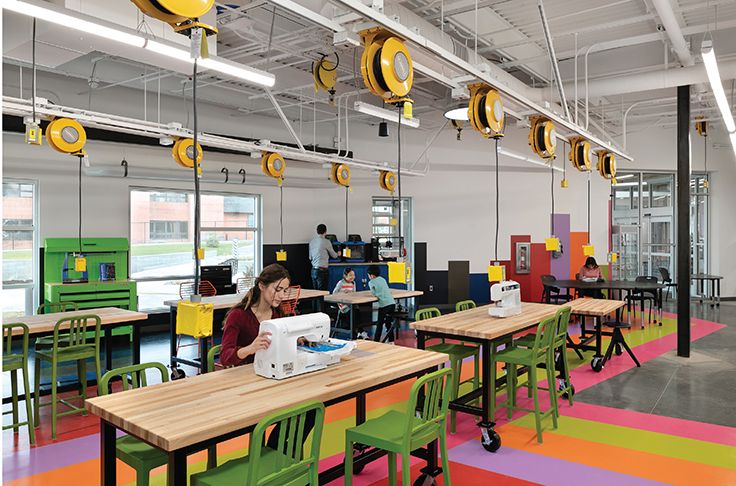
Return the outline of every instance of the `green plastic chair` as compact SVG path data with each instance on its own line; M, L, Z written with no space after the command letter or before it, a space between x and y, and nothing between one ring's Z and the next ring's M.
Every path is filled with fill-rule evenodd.
M44 303L38 306L36 313L38 315L59 312L77 311L79 308L77 303L68 301L52 303ZM44 336L36 339L34 345L35 349L47 349L53 347L53 336ZM60 334L59 341L60 346L67 346L69 341L68 334Z
M150 481L150 471L168 463L168 454L130 435L126 435L116 439L116 457L136 470L136 486L148 486ZM147 386L146 370L152 369L160 372L162 382L168 382L168 372L165 366L156 362L152 362L118 368L105 373L99 384L98 391L99 395L107 395L109 391L109 381L115 378L121 378L123 391Z
M318 471L319 457L325 409L321 402L309 401L295 407L277 412L267 416L256 425L249 442L249 452L247 456L229 461L220 466L191 476L190 481L191 486L216 486L242 484L250 486L293 486L302 485L319 486ZM303 454L304 425L308 413L316 413L311 448L308 455ZM279 423L278 448L275 450L265 446L265 434L268 428Z
M52 439L56 439L57 417L78 413L88 414L84 406L80 407L71 404L68 400L80 398L84 401L87 397L86 359L93 358L95 367L97 382L100 383L100 331L101 321L98 315L88 314L59 319L54 328L52 346L50 350L35 350L35 412L34 417L36 427L39 423L39 407L48 405L52 405ZM71 361L76 361L81 394L64 399L59 399L57 395L57 379L59 364ZM41 365L44 360L51 363L51 379L52 395L50 403L40 404L40 386L42 371ZM63 335L59 330L65 323L69 323L68 344L65 346L60 343L60 339ZM71 409L60 413L57 409L58 402Z
M391 410L380 416L355 427L346 430L345 467L345 486L351 486L353 477L353 448L356 443L374 447L388 451L389 485L397 485L396 454L401 454L402 466L402 485L411 485L410 452L435 440L439 439L445 486L451 486L446 436L446 424L448 408L452 387L453 374L451 369L444 368L423 376L416 380L411 389L406 412ZM420 409L416 409L422 391L424 399Z
M29 329L25 323L10 323L8 324L3 324L3 333L6 344L2 358L2 373L9 372L11 377L12 410L3 413L3 414L12 413L12 424L7 425L3 425L3 430L11 428L16 434L22 425L28 426L30 444L35 446L35 433L33 425L33 417L31 401L31 390L29 378L28 367ZM22 372L24 396L25 396L26 414L26 421L19 421L19 397L17 377L18 371ZM22 329L22 348L20 353L14 352L12 348L13 334L14 329Z
M555 384L555 374L553 354L550 350L555 339L557 326L557 316L555 315L544 320L538 325L532 346L528 348L513 345L495 354L491 368L491 375L492 383L495 382L496 363L502 362L507 364L506 380L507 384L507 399L498 406L505 406L510 420L514 410L521 410L534 413L536 426L537 440L540 444L543 443L541 422L547 415L552 415L553 427L557 429L557 402L555 393L550 393L551 408L543 413L540 408L538 391L539 387L536 373L537 365L545 364L548 386L548 390L554 390ZM519 407L516 402L517 380L517 366L525 366L529 371L529 384L534 402L534 409L530 409ZM490 403L491 407L491 417L495 417L495 386Z
M474 390L480 387L479 348L477 345L473 345L462 342L458 343L449 343L442 339L440 343L429 346L425 349L432 351L448 354L450 362L450 367L453 371L453 386L451 390L451 400L457 399L461 384L472 382ZM463 382L460 381L462 369L463 360L469 357L473 357L474 361L474 373L473 377ZM441 314L440 310L435 307L431 307L416 311L414 320L419 321L440 316ZM452 410L450 418L450 432L455 434L456 428L456 411Z
M569 372L569 364L566 349L568 338L568 328L571 315L571 307L565 306L558 310L555 316L557 322L557 326L553 344L549 349L553 363L555 362L555 353L559 352L563 363L562 378L564 382L557 388L557 397L566 396L571 407L573 404L573 396L574 392L571 382ZM533 346L535 338L534 334L528 334L514 341L515 345L529 348ZM531 388L529 392L531 395Z
M222 345L216 345L211 348L208 352L207 357L207 372L211 372L215 371L215 361L217 356L221 351Z

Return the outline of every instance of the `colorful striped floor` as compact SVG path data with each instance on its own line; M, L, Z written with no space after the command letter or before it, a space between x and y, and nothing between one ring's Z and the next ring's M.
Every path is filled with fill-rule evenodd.
M458 414L457 433L449 436L452 481L457 485L516 484L582 485L695 484L736 485L736 428L708 424L577 402L571 408L566 401L560 404L561 415L558 429L553 430L549 418L545 423L544 444L537 444L533 416L525 413L515 413L510 421L505 419L505 410L499 410L497 431L502 436L503 446L496 454L487 453L479 444L479 432L472 417ZM56 443L50 440L49 410L42 411L42 427L37 430L39 447L28 448L26 433L15 435L10 431L3 431L3 485L99 485L99 448L97 420L93 417L64 417L59 424L60 435ZM663 326L648 325L645 329L634 328L625 336L642 364L674 349L676 344L674 316L666 314ZM343 430L353 424L354 403L350 401L328 409L322 449L322 469L342 462ZM571 352L572 380L578 392L631 369L634 365L627 356L616 357L598 374L589 367L590 352L583 363ZM403 407L411 383L402 383L371 394L368 399L369 417L382 414L386 409ZM387 485L386 458L368 466L355 480L356 485ZM244 455L247 445L247 437L222 443L218 448L218 461ZM693 341L722 329L723 325L693 318L692 337ZM120 484L135 484L134 470L118 461L118 479ZM203 470L206 457L201 453L190 457L189 472ZM153 472L151 485L165 485L164 467ZM414 459L412 479L418 477L421 464ZM525 405L525 392L520 392L520 402ZM184 422L186 417L171 417ZM465 374L473 369L466 365Z

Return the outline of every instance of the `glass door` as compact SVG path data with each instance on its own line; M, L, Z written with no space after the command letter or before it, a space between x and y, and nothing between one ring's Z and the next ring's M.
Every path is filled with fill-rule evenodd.
M613 241L612 250L618 254L617 262L612 265L612 279L621 280L633 279L638 275L639 261L639 226L631 224L613 225L612 230Z
M708 273L709 269L708 260L709 256L708 247L708 227L709 189L707 186L707 175L693 175L690 184L690 227L691 249L691 269L692 273ZM690 286L692 295L696 295L699 291L694 283Z

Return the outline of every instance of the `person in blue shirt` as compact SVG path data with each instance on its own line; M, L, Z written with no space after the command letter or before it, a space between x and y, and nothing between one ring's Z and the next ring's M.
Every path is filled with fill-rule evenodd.
M334 250L330 241L325 238L327 228L325 224L319 224L317 227L317 235L309 242L309 255L312 268L311 272L311 276L314 289L323 290L328 290L328 284L329 274L328 270L329 258L337 258L338 256Z
M395 310L395 300L392 295L388 284L384 278L380 276L379 266L371 265L368 269L367 273L370 280L368 285L372 293L378 300L378 318L374 340L381 342L384 324L388 332L391 328L392 320L392 315ZM396 336L392 334L387 336L389 342L393 342Z

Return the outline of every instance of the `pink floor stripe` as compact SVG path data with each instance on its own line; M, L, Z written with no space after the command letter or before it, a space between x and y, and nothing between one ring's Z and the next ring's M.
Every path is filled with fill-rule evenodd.
M599 372L594 372L589 364L585 364L571 371L571 380L574 384L577 391L583 390L591 386L595 385L635 367L634 363L625 351L622 356L616 356L607 362L603 370ZM639 361L644 363L675 349L677 345L677 333L673 333L635 347L633 351ZM691 342L726 327L725 325L707 321L700 321L691 328Z
M650 414L634 411L576 402L574 407L561 408L563 415L586 420L659 433L731 446L736 448L736 428Z

